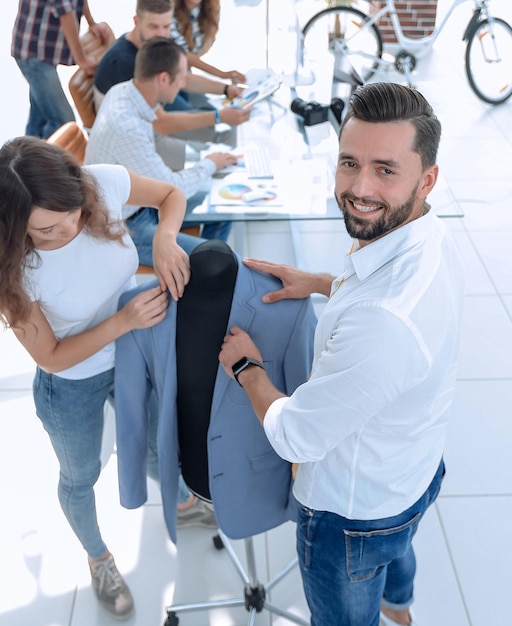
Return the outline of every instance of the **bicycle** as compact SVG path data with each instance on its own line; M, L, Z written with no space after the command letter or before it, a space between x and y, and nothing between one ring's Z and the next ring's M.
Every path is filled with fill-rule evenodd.
M406 77L407 83L412 86L412 72L420 59L428 54L455 8L469 0L454 0L443 19L431 34L417 38L408 37L404 33L397 14L394 0L383 0L375 7L375 2L369 0L370 10L368 14L359 9L343 5L327 8L312 16L302 29L302 50L324 50L326 42L329 51L335 55L339 52L345 54L365 83L377 72L395 69ZM475 8L463 35L463 41L467 42L465 54L465 71L471 88L480 99L491 104L503 104L512 94L512 28L507 22L492 15L489 8L489 0L474 0ZM377 23L383 16L388 16L396 36L398 51L390 60L383 58L383 38Z

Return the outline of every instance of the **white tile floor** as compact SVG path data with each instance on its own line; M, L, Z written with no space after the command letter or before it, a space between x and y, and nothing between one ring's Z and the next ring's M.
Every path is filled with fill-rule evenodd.
M512 623L509 598L512 540L508 521L512 514L512 260L512 177L512 101L496 109L480 103L468 88L463 71L462 31L470 12L470 3L458 8L429 58L423 61L417 73L417 85L432 102L443 123L443 139L439 162L448 186L465 218L447 220L459 243L467 268L467 296L458 384L446 452L448 473L440 498L426 516L416 539L418 562L415 611L421 626L506 626ZM0 626L106 626L112 622L97 606L89 585L85 557L61 515L56 496L57 467L49 443L35 415L30 390L33 364L9 333L0 331L0 500L3 504L0 526ZM210 532L190 528L180 533L178 550L167 540L158 497L154 489L149 503L138 511L125 511L118 504L111 415L106 424L103 471L97 489L98 508L103 532L135 596L137 612L128 625L159 626L164 621L164 606L174 598L179 601L241 593L241 584L223 554L212 547ZM242 69L264 66L266 58L264 5L235 8L234 0L223 0L221 29L211 60ZM16 10L16 0L2 3L1 53L5 92L0 103L0 141L23 133L27 111L27 88L9 53L10 30ZM324 223L300 229L305 269L337 271L340 230ZM246 244L249 255L287 262L294 260L288 231L279 224L257 224L247 230ZM293 13L285 0L274 5L269 48L269 63L287 72L294 59L284 42L294 40ZM257 559L265 578L293 556L293 527L289 525L257 538ZM94 16L109 21L117 34L130 29L134 2L89 0ZM273 601L307 616L297 572L273 592ZM179 624L231 626L248 623L242 609L182 617ZM496 14L512 22L512 6L509 0L493 0ZM268 618L259 615L256 624L269 624ZM440 13L445 10L448 0L441 0Z

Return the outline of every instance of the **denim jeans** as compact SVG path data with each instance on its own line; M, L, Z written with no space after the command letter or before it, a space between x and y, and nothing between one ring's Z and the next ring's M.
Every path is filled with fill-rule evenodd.
M37 368L33 386L34 398L37 414L49 436L60 465L60 474L58 488L59 501L67 520L89 556L94 559L102 556L107 552L107 548L101 536L97 520L94 491L94 486L99 476L101 468L100 457L104 418L104 403L113 390L114 373L112 369L86 379L71 380L47 373Z
M193 109L188 100L187 93L182 90L180 90L172 103L165 103L163 106L164 110L168 112L178 112L176 111L185 112L189 112Z
M26 128L26 134L46 139L64 123L76 120L73 111L66 97L59 79L56 66L46 62L34 59L23 60L17 59L16 61L21 71L29 84L30 109L28 122Z
M158 210L150 207L146 207L134 215L129 217L126 221L131 236L137 249L140 263L149 266L153 266L153 240L158 223ZM184 250L189 255L201 243L208 239L218 239L222 241L226 241L232 226L232 222L219 222L204 224L202 238L179 233L177 238L177 242ZM192 210L196 206L204 199L204 193L201 192L191 197L187 202L187 212ZM197 223L186 222L187 226L192 225Z
M163 108L167 111L179 111L183 112L202 111L213 111L215 107L210 102L205 94L187 93L186 91L180 90L172 103L165 103Z
M374 520L350 520L329 512L312 510L302 505L299 509L297 532L297 549L306 598L312 615L311 626L378 626L380 605L399 610L408 608L413 600L413 583L416 567L414 551L411 543L419 522L428 507L437 498L444 474L444 463L441 462L434 478L423 496L411 507L397 516Z

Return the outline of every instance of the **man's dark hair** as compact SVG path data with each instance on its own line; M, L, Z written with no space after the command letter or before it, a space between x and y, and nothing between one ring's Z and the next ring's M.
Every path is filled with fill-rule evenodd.
M138 17L143 13L150 13L161 14L173 11L174 7L174 3L173 0L137 0L136 7L136 13Z
M436 163L437 155L441 134L441 125L430 104L419 91L399 84L382 82L367 84L357 88L352 95L349 106L340 130L340 136L346 123L352 118L371 123L379 123L409 121L415 126L416 130L415 140L412 149L420 155L424 170Z
M185 55L184 50L178 45L171 40L165 37L153 37L143 43L137 52L135 63L134 78L141 81L149 80L155 76L163 72L167 72L170 76L172 80L177 76L180 58Z

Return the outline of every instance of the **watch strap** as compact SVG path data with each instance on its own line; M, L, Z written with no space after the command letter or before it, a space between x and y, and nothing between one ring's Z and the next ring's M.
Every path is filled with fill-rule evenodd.
M264 370L265 370L263 363L257 360L250 357L244 356L232 366L232 371L235 379L240 386L242 386L238 378L241 372L242 372L249 367L256 366Z

